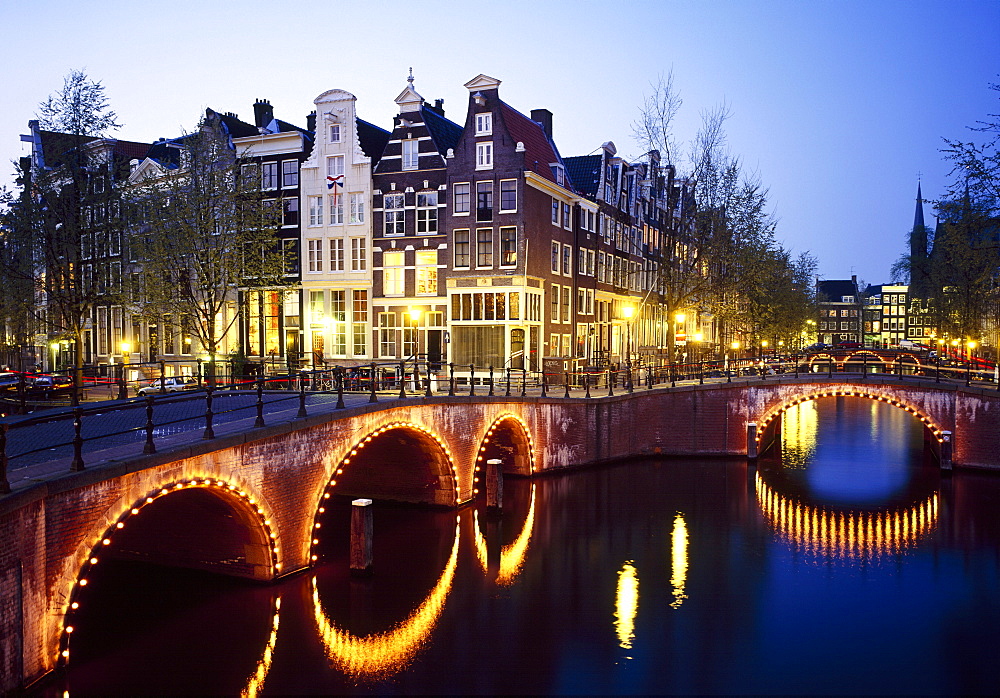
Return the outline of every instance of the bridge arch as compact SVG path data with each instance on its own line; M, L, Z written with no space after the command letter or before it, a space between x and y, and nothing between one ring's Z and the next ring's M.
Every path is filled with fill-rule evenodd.
M786 396L782 402L769 407L759 416L756 439L759 451L762 443L770 443L769 428L779 425L778 418L788 409L804 402L827 397L861 397L888 404L910 413L920 421L939 444L945 441L942 426L923 410L908 403L895 394L883 394L866 387L854 387L852 388L813 388L797 395Z
M65 664L70 658L70 643L79 609L85 604L90 577L103 559L144 559L158 563L204 570L262 581L271 581L282 571L277 533L265 504L246 489L213 476L167 481L124 507L111 507L119 514L105 519L98 536L88 538L73 557L74 567L66 573L70 582L57 585L56 589L69 589L62 595L61 626L55 659L57 665ZM163 526L171 526L172 536L162 536ZM205 530L212 530L212 535L204 536Z
M474 482L478 483L484 463L492 459L501 459L503 472L513 474L527 476L533 474L536 470L535 452L534 445L529 428L520 417L512 413L505 413L496 418L486 430L481 440L476 457L474 472ZM479 490L474 486L473 494L477 494Z

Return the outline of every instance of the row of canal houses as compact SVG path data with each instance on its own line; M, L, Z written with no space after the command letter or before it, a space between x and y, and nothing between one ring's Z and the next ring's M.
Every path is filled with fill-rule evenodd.
M543 364L564 369L666 360L667 332L676 332L683 352L685 335L710 341L717 331L711 317L688 312L682 322L663 317L650 290L670 231L677 228L689 196L686 185L653 151L634 163L621 158L610 140L586 156L562 157L553 140L553 114L544 108L522 113L500 99L500 81L482 74L467 82L468 108L464 125L446 118L442 99L430 104L414 89L412 74L396 100L398 112L390 132L357 117L355 96L338 88L320 93L304 128L276 118L270 102L257 100L252 125L229 113L206 112L228 132L236 149L255 161L267 196L281 201L284 222L279 234L289 259L286 289L236 290L229 311L240 316L221 350L264 364L269 372L419 357L440 365L455 363L457 376L464 376L468 366L538 370ZM132 322L125 309L98 308L88 335L86 363L94 366L166 360L168 373L194 373L200 356L176 317L157 323ZM132 177L139 177L173 153L166 138L132 161Z

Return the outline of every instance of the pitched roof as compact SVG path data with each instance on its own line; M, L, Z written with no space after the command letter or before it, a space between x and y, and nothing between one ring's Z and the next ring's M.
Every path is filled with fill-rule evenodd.
M381 158L381 157L391 134L384 129L359 118L356 119L358 138L363 152L371 159L373 168Z
M852 280L822 280L817 282L817 293L825 296L828 302L841 302L840 299L844 296L858 296L858 291L856 285Z
M421 112L425 124L440 154L445 155L448 149L454 148L462 134L463 128L432 109L422 105Z
M549 164L553 163L562 162L553 142L545 133L540 124L525 116L504 102L500 101L500 113L511 137L517 143L523 143L525 150L525 168L555 183L558 182Z
M81 145L98 139L92 136L81 136L53 131L39 130L38 133L41 141L43 165L47 168L54 168L60 166L66 153Z
M601 173L602 155L592 155L568 157L563 159L570 180L577 191L589 197L597 197Z

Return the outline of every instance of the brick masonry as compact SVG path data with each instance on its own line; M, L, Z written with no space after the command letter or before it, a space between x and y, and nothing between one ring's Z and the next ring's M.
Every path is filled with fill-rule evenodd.
M156 554L151 528L190 526L211 529L166 531L179 548L168 555L168 562L267 580L308 566L318 511L326 492L457 506L471 499L478 484L477 465L494 456L505 459L505 471L526 474L643 455L745 456L747 422L767 423L795 400L838 391L894 401L925 418L932 429L954 432L954 463L960 466L1000 468L1000 395L995 391L901 384L891 380L804 382L785 380L680 387L589 399L474 397L439 397L362 406L145 457L96 465L0 498L0 691L14 690L53 669L66 642L64 630L69 605L83 593L79 584L92 556L108 552L136 556ZM215 556L233 557L233 551L242 551L242 562L229 568L204 562ZM213 526L212 509L235 513L226 529ZM211 533L223 530L231 540L211 540Z

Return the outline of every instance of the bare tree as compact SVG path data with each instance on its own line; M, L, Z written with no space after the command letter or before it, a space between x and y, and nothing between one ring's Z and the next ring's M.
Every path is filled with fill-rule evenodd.
M130 192L135 221L131 237L133 256L137 261L137 287L133 289L133 301L136 312L150 321L161 321L166 314L179 319L196 338L214 363L223 338L234 328L238 315L226 307L234 304L238 288L281 288L284 284L285 258L274 234L282 223L280 205L262 198L261 178L256 165L236 152L221 125L219 116L209 109L196 131L166 144L170 155L153 170L136 174Z

